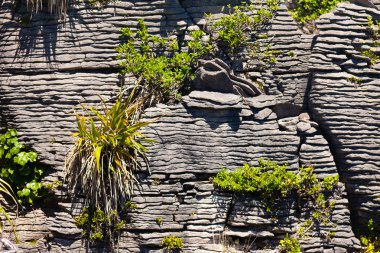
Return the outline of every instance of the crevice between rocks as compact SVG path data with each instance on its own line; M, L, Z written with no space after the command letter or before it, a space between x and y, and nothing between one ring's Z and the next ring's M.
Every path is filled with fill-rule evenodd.
M318 113L313 107L310 97L312 91L314 76L315 76L311 69L310 74L304 99L304 106L305 110L310 116L311 120L317 122L319 126L318 128L320 133L327 142L337 170L339 177L339 181L345 185L345 190L347 194L348 208L350 212L350 223L352 230L359 225L355 221L354 214L354 208L350 197L347 191L346 182L346 178L342 172L342 168L344 168L344 162L338 153L343 153L339 149L339 145L338 141L334 138L329 130L324 123L322 117Z

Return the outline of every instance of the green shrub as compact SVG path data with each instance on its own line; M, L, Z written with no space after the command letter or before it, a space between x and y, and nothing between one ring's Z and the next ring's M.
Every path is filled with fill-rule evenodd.
M141 166L137 160L138 156L146 160L145 155L148 150L143 144L152 141L139 132L141 128L146 126L150 123L140 120L140 112L143 101L133 99L134 93L132 92L125 101L121 94L112 106L109 106L103 101L101 105L102 109L99 110L93 107L87 107L83 106L84 114L76 114L78 130L74 135L77 139L75 144L67 158L66 164L68 184L68 189L72 195L84 194L85 198L85 205L89 207L88 210L96 210L95 217L100 211L103 212L105 217L109 217L122 211L126 208L125 204L130 197L133 191L134 184L137 180L135 174ZM101 227L113 227L112 219L108 219L101 221ZM113 235L109 232L104 235L109 239ZM99 233L95 238L100 239Z
M133 203L129 200L127 201L126 201L125 205L125 209L128 210L136 209L137 208L137 204Z
M289 253L300 253L302 252L300 246L300 245L297 239L293 237L289 237L288 235L288 233L284 239L280 241L279 246L280 252Z
M153 103L176 101L180 99L183 88L193 79L198 60L213 57L220 57L226 54L232 59L237 50L242 47L248 47L250 55L264 64L273 64L279 52L271 49L271 45L267 45L263 42L258 43L258 40L268 39L263 37L263 32L278 9L278 0L271 0L264 4L259 5L245 4L240 6L230 7L230 13L217 20L212 20L212 15L208 15L208 22L206 32L200 30L192 31L189 35L191 40L182 44L180 49L178 39L173 36L164 38L150 34L144 20L139 19L136 33L129 28L121 28L121 36L127 41L116 48L118 58L123 69L122 74L133 74L136 78L139 96L150 97L148 107ZM250 43L253 39L257 43Z
M258 39L264 40L268 39L267 33L264 33L270 22L274 17L279 8L278 0L272 0L259 4L245 4L233 7L229 6L229 14L224 16L217 20L213 20L213 15L209 15L206 17L208 30L211 36L211 42L217 46L221 51L225 51L230 58L240 49L244 47L248 47L251 57L261 60L265 63L275 63L275 57L268 57L274 53L270 50L270 45L264 45L267 43L259 43Z
M256 167L246 164L232 172L223 167L213 180L214 184L221 189L237 193L258 193L263 200L268 204L277 196L285 197L291 192L296 192L301 197L310 197L314 199L318 199L318 197L323 191L330 190L338 183L338 176L329 176L323 179L323 181L318 180L316 175L313 171L313 167L301 168L298 173L287 171L287 165L279 165L274 161L259 159L259 166Z
M369 33L369 38L372 39L374 47L378 47L380 44L379 35L380 25L378 21L379 20L375 20L370 16L368 17L367 18L367 30ZM380 58L372 47L368 48L370 49L365 49L361 48L360 51L361 51L361 55L367 58L368 58L369 62L368 63L369 67L371 67L376 64L380 62ZM357 82L351 82L354 83L356 87L359 84L361 83ZM351 81L355 81L357 80L351 79Z
M355 85L356 87L364 81L360 78L353 76L350 77L349 78L348 76L347 81Z
M266 4L259 5L247 4L232 7L228 6L230 13L222 17L218 20L214 21L210 20L212 16L209 16L210 30L211 33L217 33L215 40L218 44L224 48L226 48L229 53L235 53L237 49L243 46L246 46L251 37L252 33L256 33L264 28L274 16L274 14L279 8L278 1L267 1Z
M179 252L182 250L183 246L183 240L175 235L171 235L169 236L165 236L163 240L162 241L162 247L164 248L165 252Z
M287 165L280 166L273 162L260 159L259 162L259 167L254 167L244 163L243 168L239 168L232 172L231 172L224 168L219 172L213 180L214 184L223 190L241 193L259 193L263 199L269 201L273 195L281 194L282 196L286 196L289 192L295 188L296 179L297 175L291 172L286 171Z
M46 194L46 190L41 182L43 171L42 167L37 162L38 154L33 151L27 151L24 145L18 141L17 132L15 129L8 129L5 134L0 136L0 161L1 165L0 178L9 184L14 192L16 192L18 197L18 202L23 205L28 205L32 204Z
M376 225L374 223L372 218L368 222L367 227L367 231L366 231L360 236L360 240L363 247L363 253L380 253L380 236L377 231L376 229Z
M338 183L338 176L329 176L320 180L314 172L312 167L300 168L298 174L287 170L287 165L279 165L273 161L267 160L259 159L259 166L255 167L244 163L243 167L231 172L224 168L212 179L215 186L223 190L233 192L235 197L236 194L247 194L254 193L259 195L267 211L270 212L275 201L282 197L288 196L292 193L296 194L299 204L302 199L313 202L311 217L304 222L298 229L296 234L290 238L287 237L281 241L280 248L288 252L300 252L297 239L302 238L317 224L329 225L332 211L336 203L335 200L327 201L325 193L334 191ZM331 234L327 231L326 238Z
M157 217L155 220L157 225L161 226L163 223L163 217Z
M18 202L17 197L14 193L11 186L5 181L4 180L0 178L0 193L2 197L9 197L16 206L17 209L18 207ZM17 235L13 221L10 217L8 213L5 211L4 207L3 207L0 202L0 212L8 222L12 228L16 243L18 243L19 240ZM1 222L2 226L0 228L0 233L4 232L3 231L3 222ZM18 211L19 210L15 210L16 214Z
M331 10L335 8L338 3L345 1L346 0L295 0L294 2L295 4L295 8L291 10L291 13L294 19L298 22L303 25L311 21L316 20L320 16L331 11Z
M379 56L375 53L373 49L369 49L367 50L363 50L362 52L362 56L364 56L368 58L369 60L369 65L372 66L378 63L380 60Z
M143 97L149 96L151 100L155 102L175 100L179 98L179 92L186 81L191 78L198 60L213 50L212 45L201 40L205 33L201 31L194 31L190 34L194 39L187 44L188 51L179 52L179 43L177 39L172 38L166 39L149 34L147 27L141 18L138 22L138 30L135 34L128 28L121 28L122 36L126 38L127 42L120 45L116 50L118 53L118 59L122 59L120 64L124 68L121 74L132 73L137 79L136 85L139 85L138 94Z
M79 216L75 217L75 222L78 227L83 229L83 235L88 238L92 241L101 241L110 233L116 233L124 227L124 221L120 221L120 219L116 211L113 211L107 214L99 208L94 209L92 208L84 208L82 212L81 212Z

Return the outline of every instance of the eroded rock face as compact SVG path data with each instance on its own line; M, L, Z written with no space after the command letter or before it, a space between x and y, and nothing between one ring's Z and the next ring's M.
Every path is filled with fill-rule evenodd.
M302 35L283 4L268 33L276 50L282 51L277 63L269 69L261 69L243 53L235 77L262 82L267 94L263 95L249 91L254 97L249 98L212 91L197 91L184 98L184 104L169 106L160 105L147 111L146 118L157 120L144 130L147 135L157 140L150 148L149 158L152 174L142 171L139 176L142 182L133 199L139 207L130 214L130 220L118 243L121 252L160 252L162 237L174 233L184 238L185 252L223 252L223 235L237 238L242 244L250 238L257 238L253 245L254 252L262 252L262 248L267 247L266 252L272 252L285 233L294 232L308 210L298 213L291 197L278 204L278 220L271 219L258 199L251 196L238 200L231 208L232 196L215 190L209 179L220 170L220 165L233 169L245 162L255 163L259 157L270 158L280 163L288 163L291 171L303 166L313 165L319 176L334 175L338 172L336 162L347 185L348 198L343 185L332 219L338 224L335 228L322 228L336 232L336 237L327 243L317 234L301 242L305 252L353 252L359 245L352 232L348 199L355 216L369 216L379 210L377 199L378 155L378 102L377 66L370 70L365 62L358 61L351 42L365 37L363 26L369 13L377 14L375 10L352 4L344 4L335 13L324 16L320 22L321 35L315 38L311 60L312 35ZM58 25L43 14L35 16L31 24L24 26L11 19L10 4L4 3L0 10L0 103L2 126L17 126L24 141L38 151L43 162L51 166L46 181L62 180L64 157L73 141L70 135L75 129L73 110L80 102L94 104L99 101L98 94L108 99L118 93L118 69L114 49L119 43L119 28L123 26L135 27L137 18L144 18L151 32L166 35L174 31L182 36L192 29L197 29L204 23L203 12L221 13L228 0L198 1L117 1L98 11L82 5L70 8L67 22ZM18 246L26 252L84 252L86 247L72 217L80 211L73 209L63 190L57 191L58 205L29 213L22 217L20 223L25 240L35 242ZM347 73L362 75L367 82L355 89L346 82ZM299 114L307 110L307 84L310 88L310 114ZM108 252L98 245L90 249L95 252ZM126 84L134 82L133 77L126 77ZM310 74L314 74L313 83L308 83ZM161 217L163 221L161 225L155 220Z
M144 131L150 137L161 140L150 147L150 160L152 174L144 178L143 189L134 200L141 207L132 214L131 228L141 231L141 251L148 251L149 247L159 247L159 239L168 234L167 229L184 238L186 249L191 252L220 252L214 243L219 241L219 235L232 236L243 244L253 237L257 239L252 243L254 252L264 247L274 250L278 242L276 238L287 233L292 233L302 222L307 212L298 214L295 199L289 198L277 203L275 219L269 215L258 198L246 196L232 202L232 195L216 191L208 179L219 171L221 165L231 169L241 166L243 162L256 163L259 157L269 158L280 162L288 162L290 170L295 170L300 166L313 165L318 176L335 175L337 171L327 143L318 130L310 131L316 124L303 115L289 119L278 119L274 117L259 119L252 117L243 120L239 115L240 109L232 108L227 101L224 108L213 109L206 107L202 108L196 107L186 108L181 105L173 106L162 106L148 110L146 118L156 121ZM359 243L352 232L346 195L339 196L337 208L333 211L333 220L338 223L336 228L327 227L302 243L305 252L323 252L329 248L336 251L349 252L359 248ZM336 232L337 237L329 242L323 241L319 233L330 230ZM148 234L145 230L154 230L159 227L155 222L156 217L163 217L162 231L154 231L154 234ZM248 107L247 110L258 111L271 110L271 105L258 109ZM296 127L301 123L311 126L305 130ZM287 121L288 128L281 128L280 123ZM343 183L340 189L344 192ZM165 192L165 198L161 197Z
M333 13L322 16L318 23L320 35L316 38L311 59L314 76L311 87L310 98L310 107L313 118L319 122L330 144L341 176L346 184L354 224L364 226L371 217L375 223L380 223L379 211L380 207L380 187L379 183L380 173L379 167L380 163L380 106L380 71L380 64L370 65L368 57L363 57L362 51L374 46L367 25L367 17L372 17L375 21L380 12L373 8L366 8L354 4L342 3Z
M225 93L231 93L239 95L245 97L252 97L257 96L262 94L262 91L251 81L247 79L236 76L232 73L230 67L220 59L213 59L215 60L204 61L200 61L200 65L195 73L194 84L194 90L200 90Z

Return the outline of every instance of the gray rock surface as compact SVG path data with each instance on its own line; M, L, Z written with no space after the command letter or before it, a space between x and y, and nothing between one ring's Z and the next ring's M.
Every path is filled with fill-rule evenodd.
M159 105L146 111L146 118L156 120L143 131L150 137L158 140L150 146L149 160L152 174L142 171L139 175L142 182L133 199L139 207L129 214L130 221L122 232L118 245L120 252L160 252L162 237L173 233L183 238L186 252L222 252L233 237L242 245L254 237L253 252L274 252L279 240L287 233L292 233L302 222L307 212L307 208L298 213L291 197L279 203L278 220L271 219L258 199L252 196L240 199L232 206L232 196L215 190L209 179L219 171L221 165L233 169L245 162L256 163L259 157L270 158L282 164L287 163L293 172L300 166L314 165L318 177L339 174L346 184L340 186L342 192L332 215L337 227L323 227L322 231L333 230L336 235L330 242L323 241L317 233L301 243L304 252L355 252L360 246L352 231L350 215L355 223L364 223L368 217L378 218L380 188L378 184L379 172L379 99L378 66L369 67L355 45L371 43L365 30L368 15L379 15L378 10L344 2L334 13L325 15L318 22L319 36L302 34L283 4L267 33L274 49L281 52L276 63L268 69L261 69L242 52L241 66L235 74L253 82L262 82L267 95L243 99L235 95L195 91L184 98L184 104L169 106ZM227 0L196 1L190 0L160 0L156 1L116 1L99 10L82 4L70 7L66 23L58 23L44 14L35 15L30 24L22 25L10 13L11 6L6 0L0 8L0 121L2 127L15 126L19 131L23 140L40 154L42 162L51 166L45 181L62 180L65 155L73 141L70 135L75 130L74 111L80 102L93 105L100 101L98 95L108 99L116 95L119 89L118 67L114 49L120 42L119 29L124 26L135 28L138 18L144 18L151 32L158 35L176 34L185 38L189 30L198 29L204 24L203 12L220 14L226 11ZM65 195L64 188L56 191L58 202L57 206L27 212L19 217L17 225L23 242L17 247L25 252L84 252L86 245L80 238L80 230L75 226L73 217L79 213L80 201L74 203L74 209ZM346 80L353 75L362 78L364 82L356 86ZM91 252L102 252L102 245L91 247ZM135 80L127 75L124 83L129 84ZM157 224L156 219L162 217L162 225ZM308 110L311 117L300 113Z
M231 70L228 65L218 58L213 60L205 61L200 61L200 65L195 73L194 84L194 90L201 90L217 92L226 93L232 93L246 97L253 97L262 94L262 91L252 82L247 79L238 77L231 73Z
M379 176L380 153L379 148L380 143L380 115L379 106L380 102L379 63L371 67L364 58L357 57L362 55L361 49L358 45L359 40L361 46L366 45L372 48L374 42L367 29L367 17L373 17L375 21L380 12L372 8L364 8L355 4L343 3L333 13L322 16L317 24L320 30L320 34L316 39L311 60L314 76L312 82L309 102L312 116L319 124L328 140L341 177L345 181L353 219L355 226L365 226L369 219L373 218L375 223L379 224L380 197ZM351 81L352 76L361 81L358 83ZM335 56L345 56L339 59Z

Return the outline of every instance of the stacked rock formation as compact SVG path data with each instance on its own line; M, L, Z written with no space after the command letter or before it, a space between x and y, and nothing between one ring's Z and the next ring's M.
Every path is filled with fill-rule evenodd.
M364 51L373 49L377 54L376 40L373 36L373 27L368 27L368 17L372 17L375 23L380 13L377 9L365 7L347 3L342 3L333 13L322 16L318 23L320 32L315 41L313 48L311 60L313 76L310 93L310 108L313 116L320 124L323 131L329 142L342 179L346 183L353 220L363 225L372 217L376 224L380 222L379 212L380 208L379 162L380 154L378 149L380 142L378 135L380 124L380 113L378 107L380 101L379 90L379 72L380 66L377 61L371 65L371 59L365 56Z
M229 237L238 241L237 250L243 250L246 243L252 246L252 252L273 252L286 233L292 233L302 222L307 210L297 213L291 197L279 204L278 220L271 219L257 198L248 197L232 203L232 196L215 190L209 179L219 171L221 166L233 169L247 162L255 163L259 157L270 158L281 164L288 163L291 171L303 166L313 165L319 176L340 174L347 189L341 184L342 193L331 217L338 226L320 228L335 232L335 237L330 241L323 240L317 233L301 242L304 252L353 252L361 247L353 234L350 214L354 217L353 221L364 224L369 217L379 219L378 151L379 131L377 64L369 68L368 59L361 56L361 49L372 45L366 27L368 15L375 17L380 13L375 9L356 4L343 3L332 13L323 16L318 23L320 35L302 35L283 3L268 33L274 49L281 51L276 64L269 69L260 69L243 54L235 75L264 83L268 94L244 99L237 95L206 91L194 91L184 98L182 104L169 106L159 105L146 111L146 119L156 119L144 132L158 141L150 147L149 160L152 174L142 171L139 175L141 183L133 199L138 208L129 215L130 221L124 230L118 244L119 252L160 252L162 237L173 233L183 238L185 252L220 252L230 245ZM223 13L227 0L200 1L182 0L141 1L115 1L100 10L84 5L70 7L65 24L46 14L36 14L29 24L23 24L23 16L12 17L11 4L5 1L0 8L0 112L2 128L14 126L20 131L23 140L40 154L43 162L51 166L46 181L62 180L65 154L74 140L69 136L75 129L73 110L79 103L97 104L100 95L107 99L117 94L119 87L118 67L114 49L120 42L119 29L125 26L135 28L138 18L144 18L151 32L165 36L174 33L185 37L189 30L202 28L204 12ZM73 217L79 212L67 198L64 191L59 191L57 205L34 210L20 216L17 221L17 228L22 243L18 247L26 252L83 252L86 246L81 239L81 230L76 227ZM363 80L359 85L352 83L352 75ZM102 245L94 245L92 251L105 251ZM126 77L126 83L133 83L133 77Z

